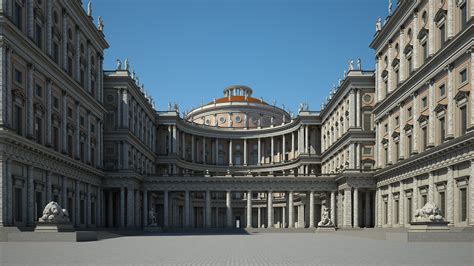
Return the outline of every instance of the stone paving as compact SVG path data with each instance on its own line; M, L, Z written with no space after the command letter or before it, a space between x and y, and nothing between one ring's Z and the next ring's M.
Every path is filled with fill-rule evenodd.
M398 241L378 240L353 236L341 233L269 233L247 234L175 234L150 234L139 236L130 236L110 238L95 242L71 243L0 243L0 265L75 265L79 264L86 265L248 265L474 265L474 243L409 243Z

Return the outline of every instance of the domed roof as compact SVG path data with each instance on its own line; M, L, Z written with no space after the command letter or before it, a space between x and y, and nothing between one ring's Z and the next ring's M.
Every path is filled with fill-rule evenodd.
M240 85L234 85L228 87L224 89L224 96L223 98L215 99L214 101L207 103L209 104L238 102L259 103L266 105L268 105L267 103L262 100L264 99L258 99L251 97L251 96L253 92L251 88L246 86Z

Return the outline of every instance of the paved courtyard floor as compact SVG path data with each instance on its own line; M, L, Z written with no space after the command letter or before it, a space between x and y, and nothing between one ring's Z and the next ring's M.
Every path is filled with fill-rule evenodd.
M219 235L173 234L155 234L110 238L95 242L69 243L32 243L18 242L0 243L0 265L107 265L270 265L474 265L474 243L409 243L398 241L378 240L353 236L349 234L337 233L318 234L312 233L259 233L257 234L225 234Z

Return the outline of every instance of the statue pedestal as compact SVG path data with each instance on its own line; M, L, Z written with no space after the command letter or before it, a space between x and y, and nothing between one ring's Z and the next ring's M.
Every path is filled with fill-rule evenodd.
M448 222L442 221L416 221L414 222L410 222L410 225L409 232L449 232Z
M336 231L336 227L334 226L319 226L317 227L315 232L319 233L322 232L334 232Z
M48 233L67 232L74 232L75 230L72 224L70 223L59 224L49 223L37 223L34 232Z

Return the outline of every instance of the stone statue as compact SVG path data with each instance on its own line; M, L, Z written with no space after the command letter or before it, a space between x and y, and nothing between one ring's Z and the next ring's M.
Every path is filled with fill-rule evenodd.
M127 57L124 62L125 70L128 71L129 71L129 61Z
M332 227L334 226L334 222L331 220L330 215L330 209L326 207L324 207L323 210L321 217L321 221L318 224L318 226L325 227Z
M437 222L444 221L443 217L441 215L441 211L440 209L435 203L431 202L427 202L421 209L417 209L415 212L414 217L415 215L415 221L433 222Z
M116 62L116 70L122 70L122 63L120 59L117 59Z
M89 0L87 8L87 15L90 17L92 17L92 5L91 0Z
M382 29L382 22L381 17L378 17L377 21L376 22L376 32L381 31Z
M154 208L152 208L149 212L148 214L149 218L149 225L152 226L157 226L157 220Z
M56 202L52 201L46 205L43 211L43 216L39 218L39 222L43 223L47 223L60 224L69 223L70 221L69 215L67 210L61 208L61 206Z
M354 61L352 58L349 62L349 71L354 70Z
M101 33L102 32L104 28L104 24L102 16L99 16L98 19L98 29Z
M168 104L168 111L171 111L172 109L172 105L170 101Z
M359 71L362 70L361 60L359 57L357 61L357 66Z
M345 79L347 76L347 72L345 69L343 73L343 78Z
M393 0L388 0L388 15L391 16L393 11Z
M132 70L131 77L134 81L135 79L135 75L136 75L134 70L133 72Z

